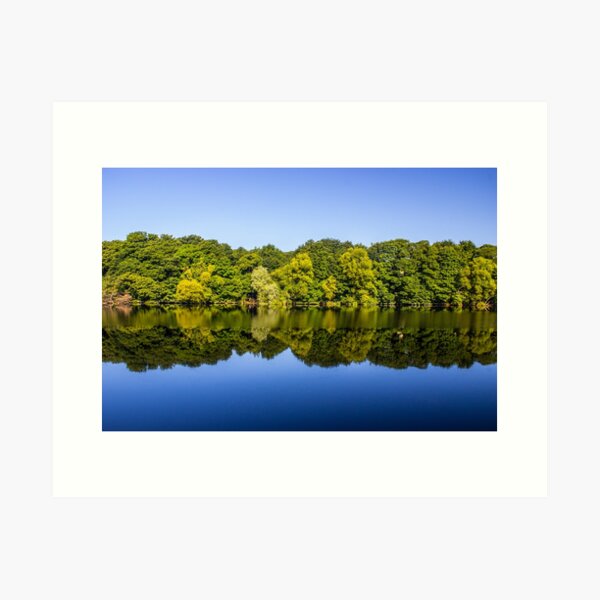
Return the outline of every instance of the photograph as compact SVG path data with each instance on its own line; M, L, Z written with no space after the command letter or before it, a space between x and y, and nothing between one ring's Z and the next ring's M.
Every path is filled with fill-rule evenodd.
M495 168L104 168L102 174L102 431L495 431L497 427L497 259L496 236L497 173Z

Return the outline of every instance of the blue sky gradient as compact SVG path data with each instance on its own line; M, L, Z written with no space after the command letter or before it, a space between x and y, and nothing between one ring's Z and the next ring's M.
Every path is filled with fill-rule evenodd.
M249 249L271 243L285 251L294 249L309 239L334 238L368 245L374 242L400 238L412 241L470 240L477 244L496 244L497 177L495 168L490 169L320 168L284 168L236 169L226 168L170 169L103 168L103 240L124 239L129 232L137 231L178 236L193 234Z

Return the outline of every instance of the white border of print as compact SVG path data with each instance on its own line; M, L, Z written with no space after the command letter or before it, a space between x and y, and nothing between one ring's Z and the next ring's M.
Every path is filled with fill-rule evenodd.
M360 496L546 496L547 486L547 128L546 105L541 103L59 103L54 105L53 180L54 209L53 274L53 487L55 496L186 496L237 497L262 496L323 497ZM101 171L103 167L498 167L498 233L500 286L497 432L264 432L101 432L101 318L99 309L101 246ZM535 299L535 309L523 310L523 300Z

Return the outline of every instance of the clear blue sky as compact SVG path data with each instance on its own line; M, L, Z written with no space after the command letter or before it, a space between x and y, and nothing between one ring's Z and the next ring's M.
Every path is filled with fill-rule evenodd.
M249 249L271 243L285 251L294 249L308 239L335 238L368 245L374 242L402 238L414 241L471 240L478 245L486 243L496 244L496 169L356 169L302 168L218 169L146 169L103 169L103 240L124 239L129 232L137 231L178 236L193 234Z

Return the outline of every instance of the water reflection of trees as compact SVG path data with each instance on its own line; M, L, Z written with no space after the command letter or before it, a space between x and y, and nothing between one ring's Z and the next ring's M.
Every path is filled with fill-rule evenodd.
M223 329L330 329L399 329L403 328L420 329L456 328L463 329L496 329L496 313L480 311L460 311L402 310L371 308L311 309L274 310L262 309L255 310L235 308L228 310L213 308L187 308L179 307L175 309L123 307L119 309L103 309L103 328L123 327L138 328L161 326L186 329L205 328L214 330Z
M147 312L139 314L107 314L103 320L103 358L105 362L125 363L130 370L137 371L158 368L169 368L178 364L190 366L213 364L231 357L234 352L241 355L248 353L270 359L289 348L297 358L306 364L327 367L365 361L392 368L400 369L412 366L425 369L428 365L470 367L473 363L490 364L496 363L496 336L495 317L475 323L466 314L448 313L445 317L418 316L399 313L382 315L382 311L368 315L353 314L341 315L326 310L312 315L309 310L290 318L276 312L250 316L239 311L223 315L223 311L212 312L178 311L151 314ZM430 327L422 327L423 321Z

